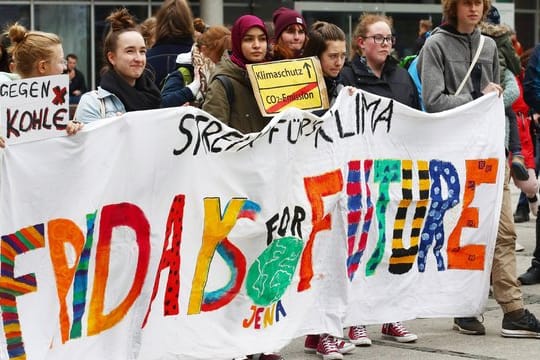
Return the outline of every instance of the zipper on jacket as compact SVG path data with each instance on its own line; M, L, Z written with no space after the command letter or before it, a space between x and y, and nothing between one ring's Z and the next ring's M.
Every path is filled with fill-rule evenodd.
M473 52L472 36L469 34L467 34L467 36L469 44L469 65L472 64Z

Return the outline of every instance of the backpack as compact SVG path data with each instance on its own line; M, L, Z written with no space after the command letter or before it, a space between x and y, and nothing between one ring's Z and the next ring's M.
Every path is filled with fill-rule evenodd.
M416 54L410 55L403 57L399 63L399 66L407 70L408 70L412 62L416 59L417 55Z
M189 67L182 65L179 66L179 67L168 74L167 75L161 82L159 87L162 91L170 76L177 72L180 72L184 82L184 86L190 84L193 80L193 76L192 71Z
M420 76L418 73L417 68L417 64L419 59L416 55L408 65L408 69L407 70L417 89L417 90L419 97L419 103L421 107L422 111L425 111L425 107L423 103L422 94L422 86Z

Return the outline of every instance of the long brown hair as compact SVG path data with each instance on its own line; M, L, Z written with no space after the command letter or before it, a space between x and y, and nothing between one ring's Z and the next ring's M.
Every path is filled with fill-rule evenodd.
M166 40L182 38L189 38L193 39L194 35L193 15L190 6L186 0L165 0L156 14L156 20L155 41L156 43L162 40Z
M443 18L449 23L454 26L457 26L457 5L460 0L442 0L441 2L442 6ZM483 4L483 11L482 18L484 19L491 6L492 0L482 0Z

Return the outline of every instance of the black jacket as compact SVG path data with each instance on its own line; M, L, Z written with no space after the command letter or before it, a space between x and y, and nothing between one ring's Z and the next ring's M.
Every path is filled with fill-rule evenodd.
M352 86L371 93L393 99L407 106L420 110L419 97L416 87L406 70L400 67L395 59L390 56L386 59L380 79L369 69L367 65L362 59L360 55L355 55L352 61L346 64L341 72L341 81L344 86Z
M147 68L150 69L153 74L155 79L154 81L157 87L161 89L163 85L162 81L168 74L177 68L176 61L178 54L190 52L193 45L193 40L185 38L186 39L179 39L175 41L171 40L156 42L153 47L148 50L146 55L147 61Z

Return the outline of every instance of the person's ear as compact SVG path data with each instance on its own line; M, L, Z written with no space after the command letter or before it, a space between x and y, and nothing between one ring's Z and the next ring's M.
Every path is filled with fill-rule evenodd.
M39 74L43 74L46 73L47 69L47 65L48 61L44 60L40 60L38 63L37 68Z
M116 57L114 53L110 51L107 54L107 58L110 63L114 66L116 65Z
M365 40L364 38L359 36L356 40L357 46L359 49L363 50L365 44Z

